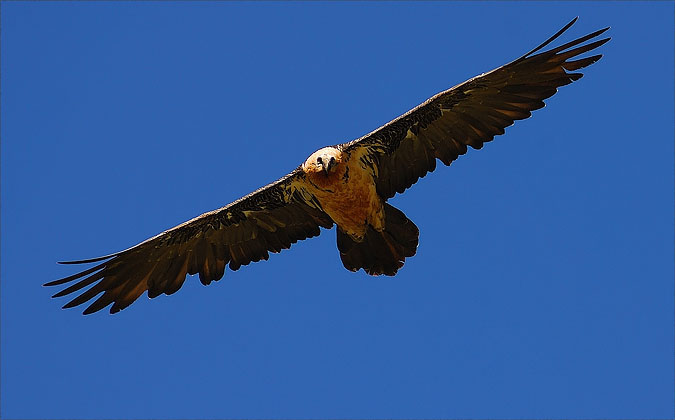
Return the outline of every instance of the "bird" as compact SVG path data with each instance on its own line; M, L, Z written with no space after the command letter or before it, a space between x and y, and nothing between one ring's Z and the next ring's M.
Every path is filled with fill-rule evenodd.
M558 88L581 78L583 74L576 71L597 62L603 55L580 56L608 42L611 38L597 39L608 27L542 52L577 21L578 16L541 44L515 60L439 93L397 118L355 140L319 149L289 174L221 208L203 214L122 251L96 258L59 262L63 264L99 263L92 267L64 278L48 282L44 286L70 285L51 297L60 297L80 292L62 308L72 308L96 298L82 313L91 314L111 305L109 313L116 313L127 307L146 291L149 298L173 294L181 288L188 275L198 274L201 283L207 285L222 278L227 266L232 272L250 263L269 259L269 253L277 253L297 242L319 235L322 229L330 229L336 224L337 248L344 267L351 271L364 270L367 274L393 276L417 250L420 230L404 213L386 201L405 191L428 173L434 171L438 160L447 166L470 148L479 149L515 122L530 117L532 112L545 106L544 100L555 94Z

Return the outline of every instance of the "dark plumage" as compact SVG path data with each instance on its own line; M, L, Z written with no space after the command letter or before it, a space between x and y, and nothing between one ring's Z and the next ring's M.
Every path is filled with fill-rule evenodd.
M544 52L537 53L571 27L575 19L544 43L514 61L438 94L401 116L357 140L321 149L310 156L302 165L286 176L220 209L204 214L123 251L94 259L64 262L63 264L100 263L93 267L68 277L50 282L46 286L74 283L54 295L58 297L85 290L63 307L70 308L99 297L84 310L86 315L112 304L109 312L114 313L128 306L147 290L149 298L179 290L188 274L199 274L200 281L206 285L222 277L228 264L232 271L250 263L268 259L270 252L279 252L297 241L319 235L321 227L328 229L337 223L337 244L344 266L353 272L363 268L369 274L394 275L407 258L416 254L419 230L402 212L388 204L386 200L404 191L436 167L436 158L447 166L470 147L479 149L516 120L528 118L532 111L544 106L543 100L555 94L558 88L581 78L582 73L570 73L596 62L602 55L576 58L604 44L609 37L581 45L605 32L606 28Z

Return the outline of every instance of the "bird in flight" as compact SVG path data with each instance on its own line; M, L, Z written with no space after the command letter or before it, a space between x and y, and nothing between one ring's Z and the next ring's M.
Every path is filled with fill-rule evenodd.
M515 121L530 117L532 111L544 107L543 100L555 94L558 88L581 78L583 74L574 72L599 60L602 56L577 57L606 43L610 38L593 40L610 28L605 28L554 48L540 52L576 22L576 18L542 44L514 61L471 79L436 95L392 121L356 140L319 149L289 174L221 208L201 215L120 252L92 259L61 262L65 264L100 263L81 272L44 284L49 287L77 281L52 296L61 297L89 288L64 305L63 309L77 306L100 296L84 310L84 315L96 312L111 304L110 313L115 313L127 307L146 291L151 299L163 293L169 295L180 289L188 275L198 274L204 286L222 278L228 265L232 271L250 263L268 259L270 252L277 253L294 243L320 234L320 228L328 229L336 224L337 246L344 267L351 271L362 269L370 275L395 275L407 257L415 256L420 230L400 211L386 202L397 193L402 193L436 167L437 159L447 165L466 152L468 146L478 150Z

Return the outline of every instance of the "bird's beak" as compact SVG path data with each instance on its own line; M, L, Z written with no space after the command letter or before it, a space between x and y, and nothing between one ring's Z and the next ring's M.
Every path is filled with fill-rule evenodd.
M326 159L328 160L324 160L324 171L327 173L325 174L329 174L331 170L335 165L335 160L330 158Z

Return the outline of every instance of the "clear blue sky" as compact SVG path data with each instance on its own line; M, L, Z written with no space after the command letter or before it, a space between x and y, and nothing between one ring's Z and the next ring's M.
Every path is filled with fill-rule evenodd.
M673 417L673 91L673 3L440 3L362 3L2 2L2 246L1 417L6 418L443 417L662 418ZM222 206L292 170L315 149L361 136L442 90L512 60L544 40L575 16L581 16L563 42L609 25L612 41L601 48L605 58L585 71L584 79L565 87L529 120L521 121L491 143L432 173L391 203L403 210L422 230L418 252L394 278L349 273L341 266L333 230L235 272L206 288L191 277L177 294L149 300L145 296L114 317L103 311L85 318L79 309L64 311L42 283L73 273L73 267L58 266L55 261L92 257L120 250L201 213Z

